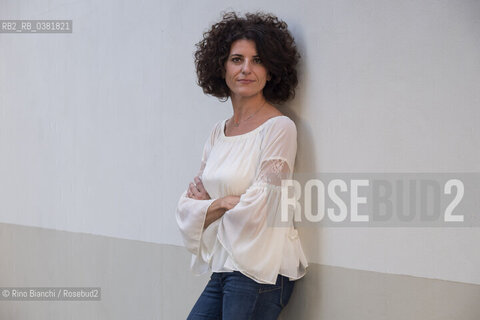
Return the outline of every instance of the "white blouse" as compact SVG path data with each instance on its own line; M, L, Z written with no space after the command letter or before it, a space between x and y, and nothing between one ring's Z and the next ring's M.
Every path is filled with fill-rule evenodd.
M224 130L226 119L217 123L205 145L199 175L207 192L211 196L211 200L198 200L187 197L187 190L183 193L178 203L176 215L177 223L187 249L193 253L191 267L195 273L239 271L259 283L275 284L278 273L295 280L304 276L308 264L291 217L286 225L273 222L280 221L281 207L281 180L292 178L297 146L297 134L294 122L285 116L277 116L269 119L254 130L237 136L225 136ZM203 229L207 209L214 200L228 195L236 195L241 197L239 203L220 218Z

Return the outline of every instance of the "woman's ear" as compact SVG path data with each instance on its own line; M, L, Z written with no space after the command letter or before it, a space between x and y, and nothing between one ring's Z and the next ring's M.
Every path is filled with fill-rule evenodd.
M271 75L268 71L267 78L266 77L267 81L270 81L271 79Z

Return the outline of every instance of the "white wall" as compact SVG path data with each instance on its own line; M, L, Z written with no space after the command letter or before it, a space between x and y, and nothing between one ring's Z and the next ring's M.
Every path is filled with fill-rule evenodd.
M297 122L300 143L296 170L307 172L479 172L480 110L480 1L453 1L310 1L288 2L247 0L239 4L233 1L96 1L49 1L0 1L0 19L73 19L73 34L0 34L0 222L27 225L161 243L182 244L173 218L178 197L198 168L202 146L212 125L230 115L230 105L205 96L196 85L192 53L203 31L226 9L272 11L288 23L303 55L297 99L290 104L287 111ZM480 284L480 252L475 244L480 241L479 228L425 229L385 229L336 228L303 231L304 245L311 262L344 267L466 282Z

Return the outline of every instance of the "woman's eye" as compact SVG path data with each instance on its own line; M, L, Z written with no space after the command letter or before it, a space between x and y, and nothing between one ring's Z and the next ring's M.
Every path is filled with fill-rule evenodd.
M263 61L259 58L255 58L254 61L256 63L261 64L262 62Z
M230 60L233 62L240 62L240 58L236 57L235 57Z

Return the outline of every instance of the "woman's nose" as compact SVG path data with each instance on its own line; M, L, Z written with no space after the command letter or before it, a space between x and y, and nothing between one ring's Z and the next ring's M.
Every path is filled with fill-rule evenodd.
M251 66L249 61L247 60L246 59L242 67L242 72L246 74L250 73Z

